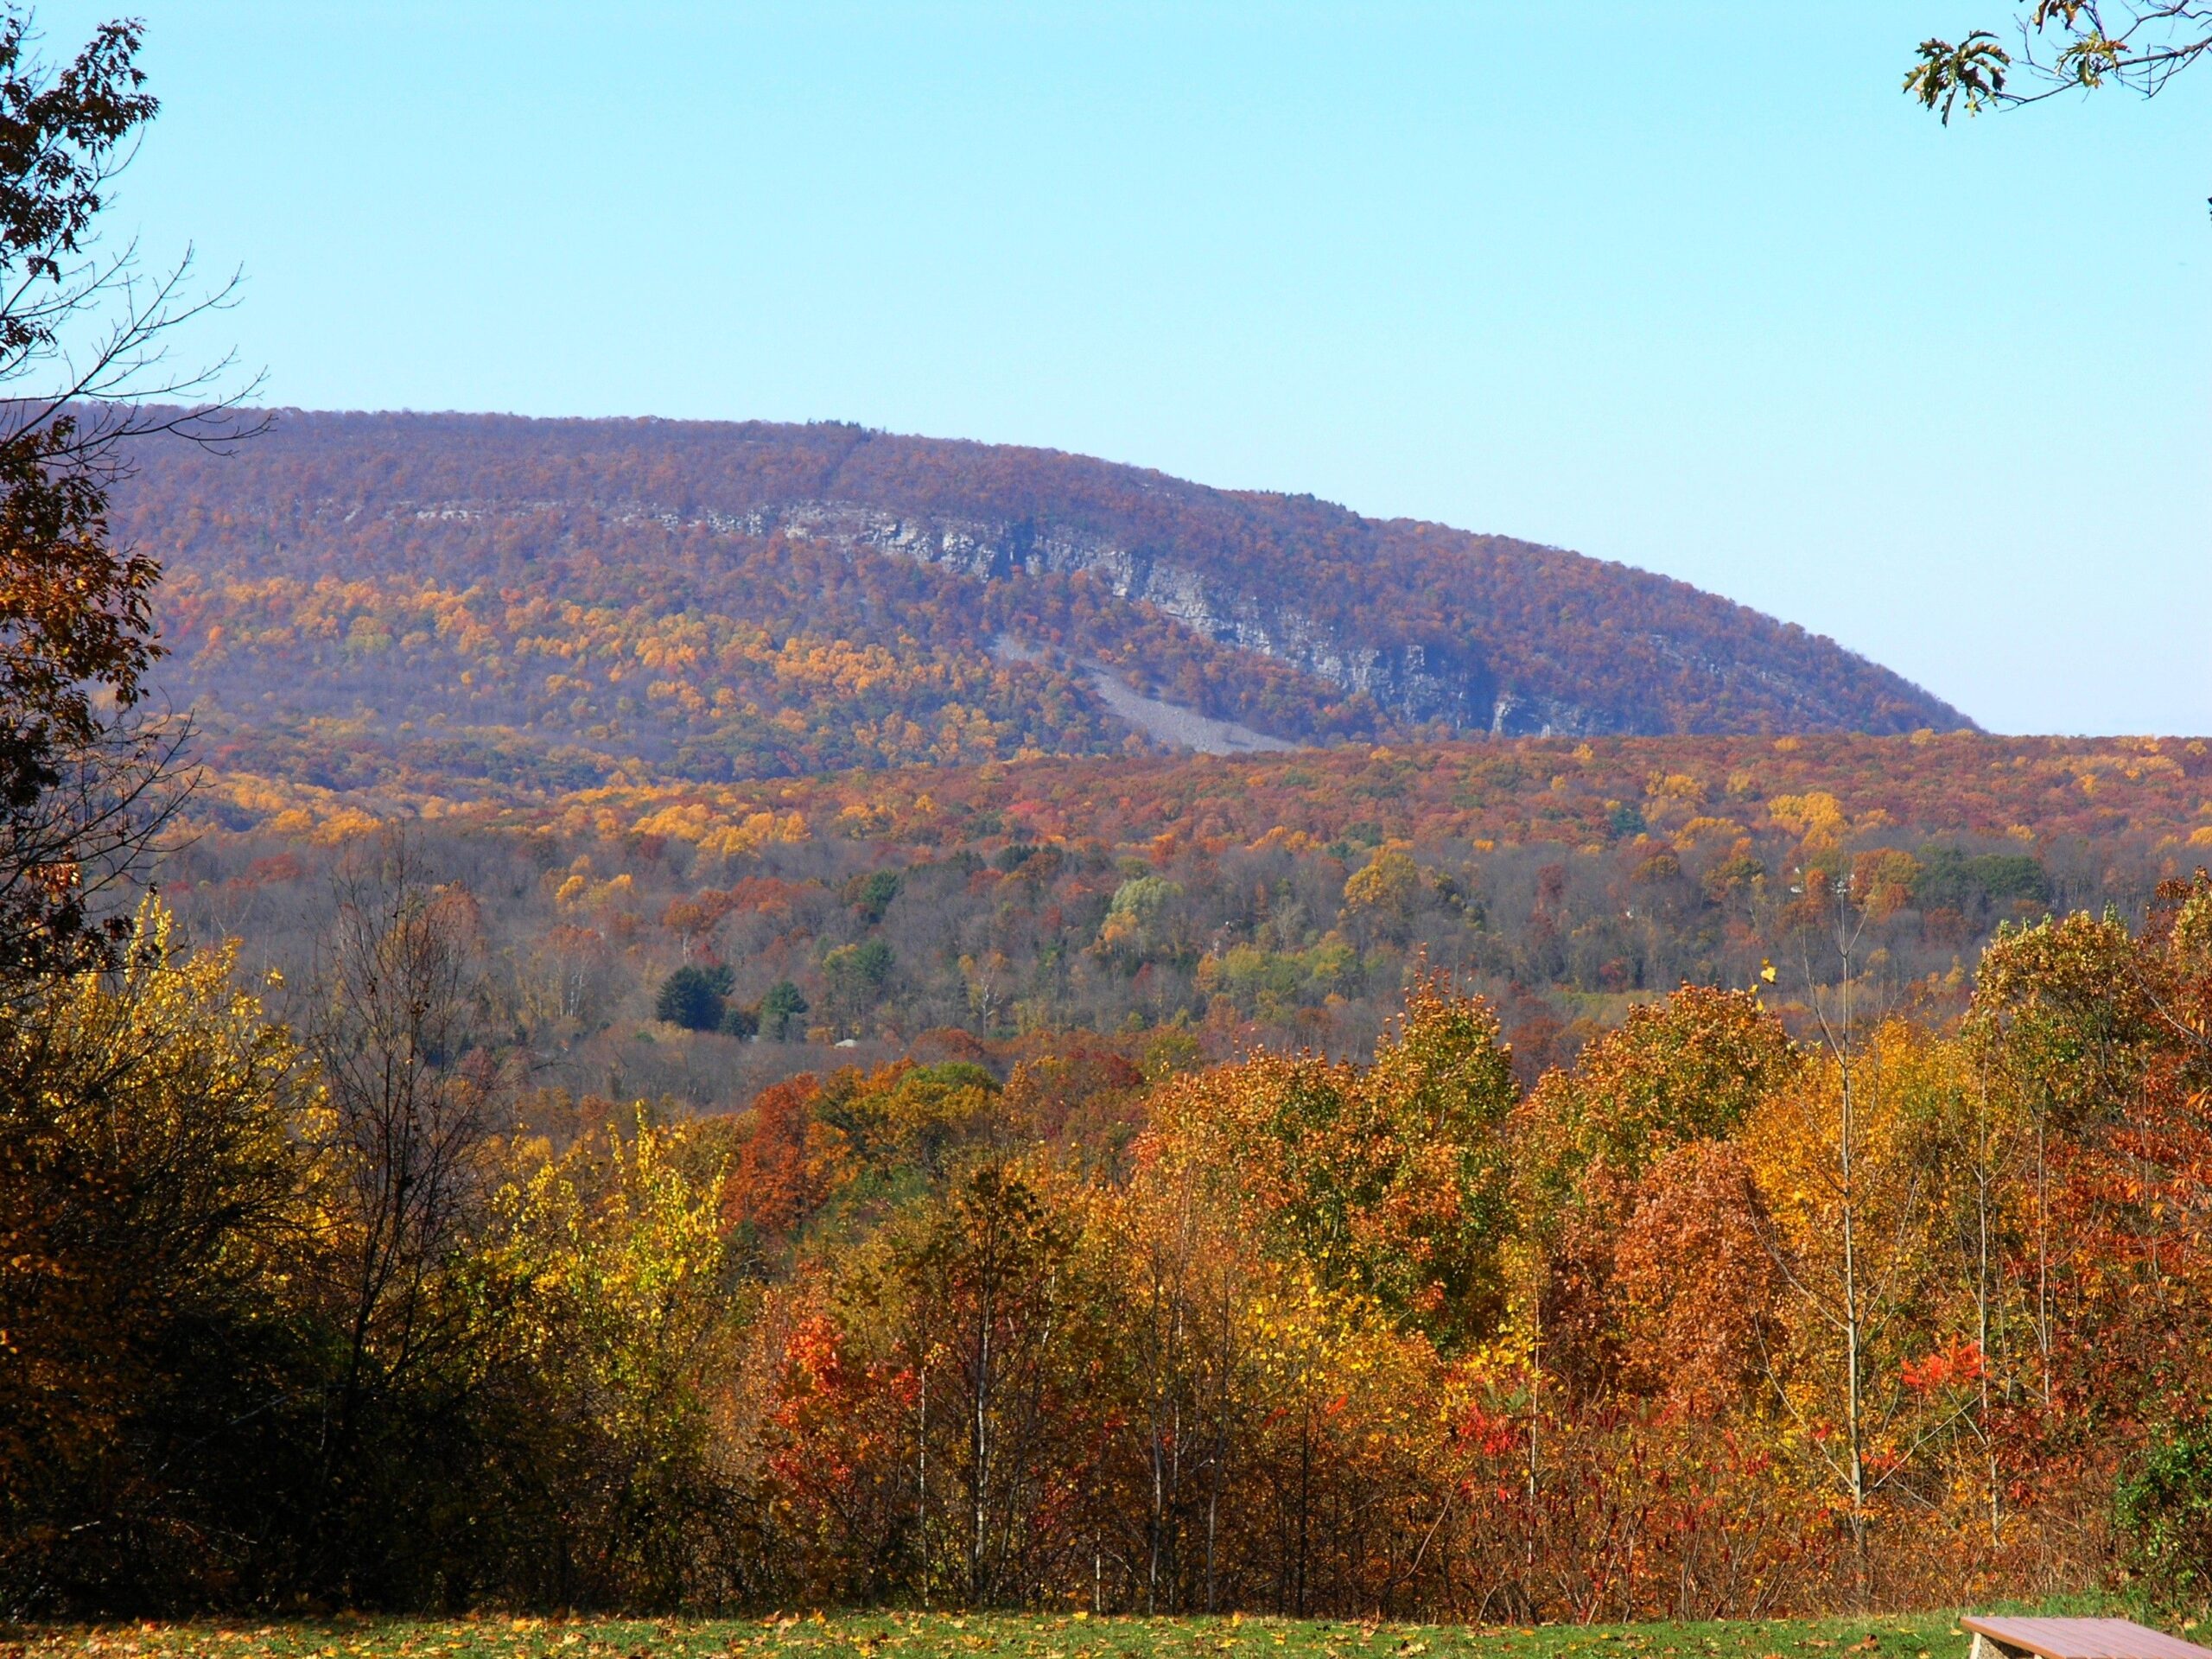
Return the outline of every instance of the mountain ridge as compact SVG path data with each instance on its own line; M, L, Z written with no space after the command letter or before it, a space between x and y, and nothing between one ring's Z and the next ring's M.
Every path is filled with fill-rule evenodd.
M181 449L152 455L118 497L118 530L166 562L178 598L173 688L234 718L282 685L280 718L344 715L387 733L429 721L511 727L713 776L918 759L913 734L965 722L968 737L944 759L1109 750L1131 735L1090 678L1108 671L1135 691L1292 743L1424 734L1561 735L1973 728L1958 709L1831 640L1667 577L1550 546L1405 518L1374 519L1309 496L1222 489L1061 451L884 434L854 426L276 411L273 429L226 459ZM771 659L798 644L816 653L876 653L884 661L810 705L803 741L774 738L791 676ZM554 632L577 605L635 633L572 650ZM683 659L641 699L621 689L626 664ZM687 646L645 638L675 619L708 632ZM993 656L1002 637L1029 648L1020 663ZM486 655L479 674L461 663L463 639Z

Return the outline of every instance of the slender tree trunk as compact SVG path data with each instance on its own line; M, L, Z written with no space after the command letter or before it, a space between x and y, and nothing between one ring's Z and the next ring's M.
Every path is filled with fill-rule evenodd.
M1217 1358L1217 1405L1213 1454L1210 1473L1206 1530L1206 1611L1210 1615L1217 1610L1217 1529L1219 1505L1226 1473L1230 1380L1233 1374L1232 1349L1232 1323L1227 1297L1223 1300L1222 1338Z
M931 1567L928 1515L927 1460L928 1434L928 1367L925 1360L919 1372L918 1420L917 1470L917 1568L925 1611L929 1608L931 1594Z
M2050 1305L2048 1250L2048 1182L2046 1127L2039 1114L2036 1133L2037 1265L2037 1325L2041 1374L2042 1407L2047 1412L2052 1405L2052 1344Z
M979 1606L984 1601L988 1529L988 1499L991 1452L988 1412L990 1389L991 1341L990 1298L986 1294L980 1296L976 1339L977 1364L971 1433L971 1528L969 1551L969 1604Z
M1148 1440L1149 1463L1151 1478L1151 1502L1148 1525L1146 1605L1147 1614L1157 1612L1157 1588L1163 1524L1164 1478L1161 1435L1156 1416Z
M1991 1324L1989 1280L1989 1209L1986 1178L1978 1182L1977 1207L1977 1351L1982 1358L1978 1382L1977 1429L1984 1446L1990 1541L1993 1546L1999 1544L2000 1529L1999 1497L1994 1448L1990 1432L1990 1382L1988 1357L1990 1351Z
M1301 1409L1300 1464L1296 1567L1294 1583L1294 1610L1300 1618L1306 1616L1309 1535L1312 1452L1311 1441L1312 1426L1310 1401Z
M1853 1082L1847 1056L1841 1060L1840 1176L1842 1194L1841 1230L1846 1351L1847 1469L1858 1603L1863 1609L1868 1594L1868 1548L1864 1433L1863 1323L1858 1277L1854 1141L1855 1135Z

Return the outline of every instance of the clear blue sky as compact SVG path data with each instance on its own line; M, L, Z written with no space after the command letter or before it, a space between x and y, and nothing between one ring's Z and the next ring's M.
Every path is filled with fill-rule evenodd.
M2212 65L2147 105L2113 92L1938 129L1897 91L1916 41L2005 16L2005 0L1399 5L1010 4L316 4L142 0L153 88L167 103L116 212L156 256L194 240L210 265L245 268L245 302L219 326L287 405L854 420L894 430L1038 444L1541 540L1669 573L1831 634L2005 730L2212 732ZM39 12L55 51L110 10L68 1Z

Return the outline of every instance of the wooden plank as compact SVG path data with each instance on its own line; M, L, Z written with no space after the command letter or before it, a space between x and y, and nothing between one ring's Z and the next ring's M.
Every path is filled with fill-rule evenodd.
M2212 1650L2125 1619L1975 1616L1961 1617L1960 1627L1990 1643L2042 1659L2212 1659Z

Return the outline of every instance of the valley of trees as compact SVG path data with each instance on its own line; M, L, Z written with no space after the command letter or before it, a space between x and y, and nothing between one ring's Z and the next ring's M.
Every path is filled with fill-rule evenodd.
M735 1110L767 1082L823 1065L823 1044L854 1043L856 1061L890 1061L919 1041L999 1046L1009 1059L1039 1033L1083 1029L1138 1047L1166 1033L1211 1060L1254 1045L1363 1057L1423 963L1493 1001L1530 1081L1627 1007L1688 982L1748 987L1771 963L1787 1007L1834 976L1809 946L1823 884L1843 881L1868 918L1862 969L1881 1007L1955 1012L1979 950L1999 925L2082 909L2141 915L2155 888L2212 854L2212 754L2199 741L2120 743L1950 737L1529 741L1240 758L1082 760L849 774L741 786L652 785L579 791L539 806L472 807L374 789L334 793L218 771L189 804L194 834L158 870L162 891L194 939L244 938L249 969L302 982L334 908L334 874L390 822L404 823L419 860L480 913L486 996L544 1087L679 1101L686 1110ZM742 1017L785 984L809 1005L768 1043L656 1019L660 987L685 967L723 979L716 995Z

